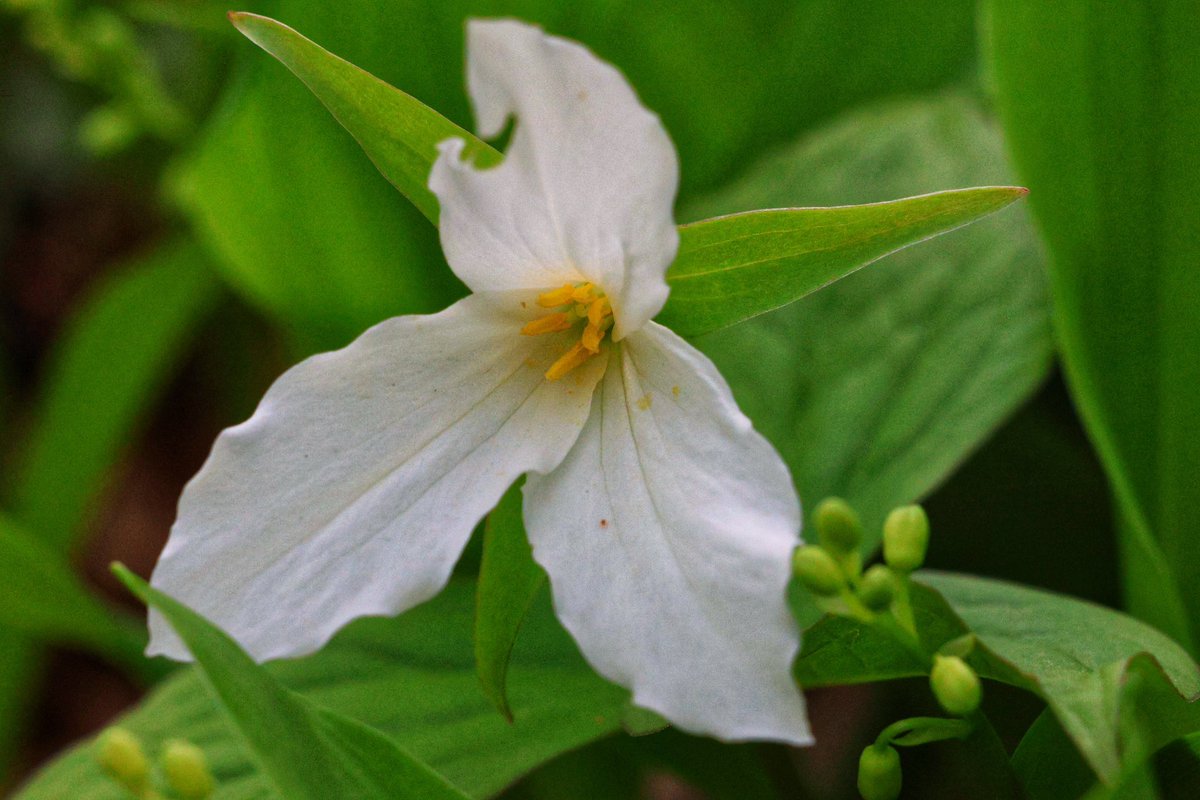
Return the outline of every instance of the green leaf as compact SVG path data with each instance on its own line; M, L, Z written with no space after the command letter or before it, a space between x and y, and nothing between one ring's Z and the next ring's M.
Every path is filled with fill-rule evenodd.
M337 348L387 316L435 311L457 297L463 288L446 268L434 228L376 170L355 143L302 84L272 59L243 41L233 80L207 133L171 174L174 195L216 257L226 280L252 304L286 326L307 350ZM380 76L393 81L415 75L460 74L461 49L444 53L445 65L433 61L442 58L439 37L424 28L421 18L451 12L393 7L391 22L407 32L401 39L397 30L370 24L385 15L372 0L347 0L341 4L279 3L279 10L326 44L343 42L347 52L370 54L363 62L380 64ZM407 85L429 86L428 82L416 79ZM455 90L461 95L460 80L454 77Z
M254 662L232 639L190 609L154 589L119 564L113 571L127 588L149 606L160 611L188 647L206 683L243 738L268 781L280 796L295 800L339 798L356 798L452 800L466 797L424 764L405 753L383 734L359 722L327 710L286 689L262 667Z
M1200 705L1191 703L1200 695L1200 668L1182 648L1166 635L1131 617L1088 602L999 581L925 571L918 578L942 594L959 617L975 633L982 649L975 663L982 675L1030 688L1042 696L1094 772L1109 783L1172 740L1200 727Z
M386 178L436 225L439 211L437 200L427 186L431 168L438 155L437 144L450 138L461 138L469 144L466 154L476 156L481 164L498 163L501 157L497 151L412 97L320 47L285 25L263 16L231 11L229 20L248 38L283 63L304 83L355 138Z
M8 516L0 514L0 625L22 635L49 642L83 645L127 665L143 667L145 663L140 654L146 641L142 626L115 614L94 597L81 583L61 553L25 529Z
M918 499L933 489L1029 395L1047 374L1052 347L1045 286L1036 237L1022 208L1015 207L923 246L898 254L787 307L696 340L730 382L740 406L786 459L807 508L830 494L848 498L865 518L868 550L878 543L880 522L891 507ZM737 182L704 202L685 207L684 218L695 218L759 207L861 203L957 185L1008 183L1000 135L968 97L952 96L865 108L764 159Z
M477 670L485 695L510 722L514 718L506 694L506 680L509 661L521 625L538 592L545 583L545 574L533 560L523 524L521 481L511 487L487 519L484 532L483 553L477 587L474 639Z
M195 330L219 298L210 263L193 243L175 242L118 271L99 286L80 312L73 318L52 354L33 424L11 489L11 513L24 527L60 551L77 540L90 505L145 412L178 366Z
M1095 776L1050 709L1046 709L1033 723L1022 738L1012 757L1013 767L1020 780L1029 800L1057 800L1083 797L1095 781Z
M397 618L367 618L349 625L321 652L305 659L269 663L265 669L278 681L314 703L377 728L472 797L491 797L526 772L560 754L617 731L629 693L598 678L583 661L569 636L559 627L544 593L526 619L509 668L508 689L515 722L508 724L480 691L471 641L474 612L473 584L454 580L438 597ZM165 682L120 723L141 737L153 753L170 737L186 737L206 751L220 787L219 800L256 800L271 795L266 781L230 722L214 703L196 669L187 669ZM100 771L84 743L48 766L17 795L22 800L48 800L66 796L105 800L128 800Z
M866 626L845 616L824 616L804 633L801 653L794 666L794 674L801 687L810 688L865 683L927 675L929 670L928 660L900 646L891 635L873 626ZM937 651L943 644L967 633L966 626L938 593L920 585L913 585L913 607L919 633L925 650L930 653ZM799 598L792 598L793 606L804 601Z
M842 207L779 209L736 214L682 226L679 256L666 275L671 288L669 299L657 321L688 337L723 328L791 303L889 254L963 226L1007 205L1027 193L1022 189L1006 186L947 191L887 202Z
M1194 234L1200 208L1200 78L1200 17L1192 0L1158 0L1152 3L1102 3L1073 0L1048 6L1035 0L988 3L986 34L1002 118L1020 175L1032 189L1031 204L1050 247L1056 318L1069 384L1114 488L1122 515L1127 594L1133 610L1197 649L1200 614L1200 484L1195 477L1200 458L1200 358L1200 269L1200 239Z
M922 570L913 589L913 605L924 648L929 652L970 631L978 641L968 660L982 676L1028 690L1040 695L1093 772L1110 784L1137 767L1157 749L1200 726L1200 705L1192 702L1200 693L1200 669L1180 646L1160 632L1127 615L1080 600L1001 581ZM826 617L806 632L795 672L802 686L813 687L868 682L925 675L929 667L883 632L846 618ZM1036 776L1036 750L1028 750L1021 773L1034 786L1045 782ZM1053 752L1053 729L1038 732L1038 737L1048 739L1047 752Z

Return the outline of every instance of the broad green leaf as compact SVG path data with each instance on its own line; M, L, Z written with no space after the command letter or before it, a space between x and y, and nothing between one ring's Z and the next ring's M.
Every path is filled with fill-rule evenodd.
M84 646L129 666L144 667L141 652L145 644L145 635L141 625L117 615L98 600L83 586L61 553L7 516L0 514L0 626L36 640Z
M1061 800L1065 798L1082 798L1096 781L1095 775L1081 757L1079 752L1050 709L1045 709L1025 733L1012 756L1013 766L1030 800Z
M1200 668L1178 644L1148 625L1119 612L1076 599L997 580L929 571L918 572L913 601L923 645L930 651L971 631L978 642L969 660L983 676L1037 693L1044 701L1093 772L1110 785L1135 768L1160 747L1200 726L1200 705L1192 702L1200 693ZM802 686L814 687L927 675L927 666L885 634L844 618L825 618L806 632L795 672ZM1028 777L1037 767L1028 763L1021 770ZM1038 734L1052 741L1052 728ZM1035 750L1022 756L1032 762Z
M898 646L894 638L878 629L841 616L825 616L804 632L801 653L794 666L795 677L802 687L808 688L867 683L928 674L928 660ZM936 651L941 645L966 633L966 627L938 593L917 584L914 588L913 605L921 640L928 652ZM799 601L793 597L793 606Z
M928 494L1030 394L1047 374L1052 347L1045 286L1036 237L1020 204L924 246L900 253L787 307L695 341L716 362L742 408L789 463L803 502L811 509L823 497L836 494L848 498L865 517L868 549L878 543L879 523L890 508ZM766 158L732 186L684 210L685 220L767 206L827 205L868 202L964 184L1003 184L1009 182L999 133L967 96L950 96L863 109Z
M987 3L986 39L1002 118L1019 173L1032 189L1032 207L1050 247L1056 321L1070 387L1113 485L1122 517L1127 594L1133 610L1196 648L1200 609L1200 488L1195 476L1200 462L1200 358L1200 269L1200 239L1195 234L1200 202L1200 19L1194 0L1158 0L1146 3L1107 3L1071 0L1051 6L1032 0Z
M60 551L77 540L90 505L143 415L171 375L196 329L219 296L210 263L195 245L182 240L164 247L118 271L100 285L80 312L73 318L52 354L33 424L11 485L6 487L12 499L9 511L25 528Z
M501 155L488 145L410 96L318 46L287 26L268 18L253 14L233 12L229 19L245 36L283 63L305 84L354 137L387 179L416 206L427 219L436 224L439 210L437 200L427 186L430 170L438 155L437 144L450 138L460 138L468 142L467 156L476 156L481 164L498 163Z
M382 733L362 723L323 708L284 687L240 648L232 639L190 609L149 586L122 566L113 570L126 587L148 605L161 612L192 653L202 677L241 736L268 783L279 796L291 800L419 800L454 800L466 797L435 772L402 750Z
M1023 682L1043 697L1094 772L1109 783L1165 744L1200 727L1200 705L1191 703L1200 695L1200 668L1178 644L1162 633L1129 616L1090 603L1005 582L924 571L919 580L940 592L957 614L976 635L985 652L979 663L981 674L1019 685Z
M508 490L485 524L482 558L477 587L474 639L477 670L485 694L506 718L512 720L512 711L507 700L506 683L508 663L522 623L539 590L545 583L545 574L533 560L522 519L522 492L520 482Z
M710 332L791 303L891 253L958 228L995 211L1024 196L1025 190L1011 187L988 187L939 192L919 197L855 206L783 209L741 213L682 226L679 254L667 274L672 293L657 321L688 337Z
M554 618L548 602L537 602L524 624L509 667L508 692L515 719L510 725L480 691L471 641L474 612L473 584L454 580L437 598L395 619L362 619L345 628L322 652L304 659L271 663L266 668L280 683L319 705L375 727L472 797L491 797L526 772L562 753L616 731L629 693L596 677ZM205 750L220 785L214 800L250 800L272 795L237 733L213 701L196 670L190 668L167 680L120 723L142 737L153 752L168 738L184 736ZM53 800L66 796L98 800L128 800L97 768L85 743L48 766L15 796L24 800Z

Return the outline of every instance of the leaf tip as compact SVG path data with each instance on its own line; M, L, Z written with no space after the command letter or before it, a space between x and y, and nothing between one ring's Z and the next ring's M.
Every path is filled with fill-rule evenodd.
M265 18L251 12L241 11L227 11L227 17L230 23L240 32L250 38L249 25L255 20L261 20Z
M126 589L144 603L148 603L147 585L143 580L122 563L114 560L110 565L110 571Z

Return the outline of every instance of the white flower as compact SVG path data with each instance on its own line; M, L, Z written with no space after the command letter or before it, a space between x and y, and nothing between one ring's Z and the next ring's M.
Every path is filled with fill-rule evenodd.
M557 614L595 670L634 691L634 700L686 730L726 738L810 742L802 698L789 672L800 638L784 601L791 553L798 542L799 506L786 466L736 406L727 386L708 358L652 319L669 295L664 276L678 245L672 212L678 169L673 148L658 118L643 108L621 74L582 47L514 21L474 21L468 28L469 87L481 135L496 136L514 115L517 125L504 163L482 172L461 160L462 140L444 141L429 183L441 202L440 236L450 265L474 293L437 315L397 317L375 326L344 350L307 359L275 382L250 420L221 434L206 465L187 487L152 583L224 627L258 660L310 653L353 617L400 613L440 591L475 526L516 478L525 473L524 519L537 561L549 572ZM150 652L186 659L187 651L160 617L152 614Z

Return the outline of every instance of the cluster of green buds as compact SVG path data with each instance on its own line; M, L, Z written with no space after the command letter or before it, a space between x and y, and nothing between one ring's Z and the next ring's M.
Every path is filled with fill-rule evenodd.
M215 782L203 752L196 745L181 739L168 740L163 746L157 765L157 775L140 739L125 728L111 727L99 736L95 744L94 757L102 769L130 795L138 800L165 800L170 797L179 800L205 800L213 794Z
M882 529L883 562L863 569L861 550L865 532L857 514L845 501L831 497L818 505L814 517L818 543L796 550L793 565L796 578L816 597L818 605L827 613L849 617L884 631L929 668L930 689L941 708L955 719L925 717L902 720L886 728L863 752L859 761L858 788L864 800L895 800L900 794L902 779L900 758L895 746L910 746L950 738L966 738L976 726L973 719L981 700L980 678L966 661L976 641L971 634L949 642L932 654L919 637L913 610L911 574L923 565L929 544L930 528L926 512L917 504L896 508L887 516Z
M819 504L814 515L818 544L801 547L794 555L794 571L799 580L817 597L824 611L856 617L865 622L875 621L877 615L889 612L914 637L915 628L908 596L908 575L923 564L929 538L929 524L923 508L914 505L898 508L889 515L884 526L884 563L874 565L863 571L860 550L863 539L863 528L857 514L843 499L829 498Z
M75 0L0 0L0 9L23 17L25 41L48 57L65 78L97 88L109 96L109 102L93 111L81 124L80 137L82 144L102 156L124 149L144 133L165 141L176 141L188 131L190 123L186 112L167 92L159 79L155 64L138 42L134 29L120 14L101 5L80 3Z

